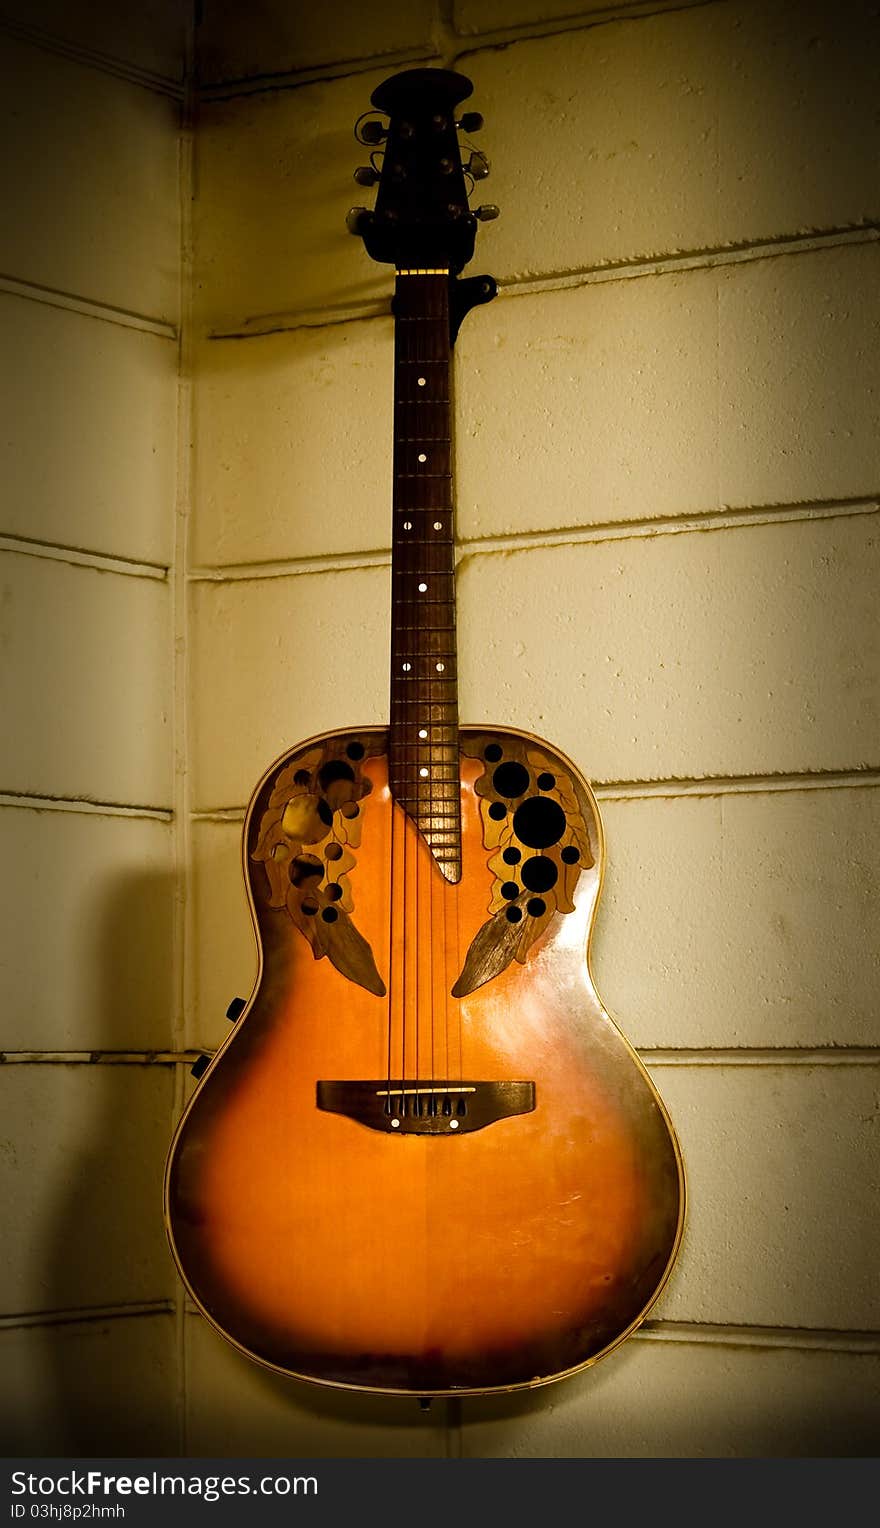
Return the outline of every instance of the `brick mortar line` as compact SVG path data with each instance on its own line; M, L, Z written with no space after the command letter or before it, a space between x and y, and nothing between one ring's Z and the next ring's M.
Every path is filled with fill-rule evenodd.
M147 90L177 100L182 100L183 84L169 77L109 54L105 54L50 31L5 16L0 18L0 32L19 42L67 59L80 65Z
M68 1324L89 1324L114 1319L129 1319L160 1315L174 1315L175 1303L171 1298L152 1301L111 1303L105 1306L88 1306L0 1315L0 1332L5 1331Z
M818 521L880 513L880 499L874 495L857 498L711 510L702 513L618 521L541 530L504 533L458 541L457 568L472 557L516 554L525 551L572 545L602 544L621 540L648 541L664 535L703 534L757 526ZM391 558L390 549L367 549L361 552L323 554L255 563L195 566L187 575L193 583L220 584L306 576L336 572L352 572L389 566Z
M55 811L86 815L96 815L111 818L127 818L153 820L170 823L175 819L172 809L133 804L131 805L103 802L86 798L73 798L39 795L26 792L0 790L0 808L41 811Z
M0 552L33 557L120 576L144 578L163 583L168 581L170 569L168 565L120 557L7 534L0 532Z
M880 238L880 224L870 221L861 224L835 227L806 236L781 234L774 237L675 254L644 256L525 277L499 278L498 298L522 298L560 291L576 290L586 286L715 269L877 243ZM329 306L252 315L230 329L207 331L207 341L247 340L306 329L315 329L390 317L390 290L388 295L341 307ZM726 3L726 0L707 0L707 3Z
M198 88L199 103L209 104L248 96L293 90L313 84L348 78L387 66L390 71L408 62L435 59L444 67L454 67L457 61L476 53L497 49L521 42L538 41L567 33L590 30L601 26L716 5L726 0L655 0L645 0L641 5L608 5L601 12L585 11L558 18L545 18L472 33L457 33L450 18L442 18L433 39L395 52L366 55L304 67L209 82Z
M178 334L177 326L168 321L137 313L73 293L31 282L6 274L0 274L0 295L6 295L71 312L97 320L169 340L176 341Z

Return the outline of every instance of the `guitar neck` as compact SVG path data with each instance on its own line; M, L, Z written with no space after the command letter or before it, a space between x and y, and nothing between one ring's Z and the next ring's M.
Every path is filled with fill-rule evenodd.
M460 879L461 863L451 426L451 354L448 270L398 270L395 290L394 429L389 777L392 794L422 831L447 881Z

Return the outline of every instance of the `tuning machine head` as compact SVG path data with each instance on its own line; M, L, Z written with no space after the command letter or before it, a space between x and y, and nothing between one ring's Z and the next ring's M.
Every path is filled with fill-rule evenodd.
M466 133L473 133L478 131L484 126L484 118L479 112L466 112L456 123L457 129Z
M490 221L496 219L500 214L500 208L495 204L485 204L473 209L473 215L481 221Z
M359 184L366 187L370 187L376 184L380 179L380 173L374 166L360 166L354 172L354 180Z
M388 128L379 119L373 118L364 122L361 118L355 128L355 135L360 142L375 147L386 139L388 135Z
M490 172L490 165L486 155L477 150L473 150L464 168L465 172L470 175L475 182L487 178Z

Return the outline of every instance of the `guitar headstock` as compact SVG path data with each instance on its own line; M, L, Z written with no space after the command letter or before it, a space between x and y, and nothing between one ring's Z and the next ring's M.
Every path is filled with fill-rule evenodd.
M354 172L359 185L379 184L375 209L351 208L346 222L350 232L362 238L368 254L376 261L403 267L445 267L456 275L473 255L477 222L498 216L498 208L490 204L471 210L468 198L475 182L489 174L488 160L477 150L469 149L467 163L463 163L459 131L474 133L483 125L479 113L468 113L456 120L456 107L472 93L472 82L457 72L439 69L411 69L392 76L373 92L371 99L375 111L363 114L354 130L358 141L371 149L370 162Z

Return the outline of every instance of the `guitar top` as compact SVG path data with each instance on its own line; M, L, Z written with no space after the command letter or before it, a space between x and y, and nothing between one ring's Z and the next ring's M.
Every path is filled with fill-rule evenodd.
M422 1396L522 1389L574 1373L609 1352L641 1322L669 1276L681 1239L685 1196L683 1166L673 1127L649 1075L602 1005L589 970L588 947L601 885L604 845L595 798L576 766L548 742L504 727L458 723L451 376L454 341L468 311L496 296L492 277L463 278L480 219L498 215L492 204L471 211L467 192L489 172L485 155L459 141L483 126L477 113L455 114L472 89L465 76L441 69L413 69L385 81L355 130L370 159L355 175L361 185L379 183L375 209L352 208L347 221L372 258L396 268L389 722L384 728L355 725L297 744L271 765L252 796L243 831L243 865L260 958L255 989L194 1093L170 1146L165 1185L166 1227L180 1274L206 1319L243 1353L277 1371L325 1385Z

